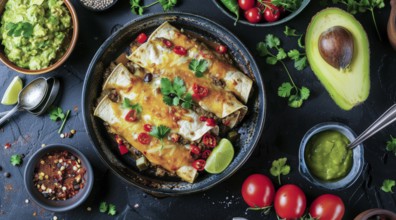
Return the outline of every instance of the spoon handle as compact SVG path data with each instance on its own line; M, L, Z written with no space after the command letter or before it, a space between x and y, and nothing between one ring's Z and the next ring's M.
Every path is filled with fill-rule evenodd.
M0 119L0 126L9 119L12 115L18 111L20 106L18 105L16 105L13 109L8 112L4 117Z
M351 143L348 147L352 149L354 148L373 135L395 121L396 119L396 104L394 104L387 110L373 123L362 133Z

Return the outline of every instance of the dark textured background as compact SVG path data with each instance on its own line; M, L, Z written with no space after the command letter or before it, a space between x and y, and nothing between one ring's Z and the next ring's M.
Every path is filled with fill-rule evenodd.
M320 122L333 121L345 123L357 133L361 132L391 105L396 101L396 57L388 42L386 34L386 25L390 9L388 0L384 9L375 10L379 27L383 39L381 43L377 36L369 13L359 14L355 17L361 22L369 37L371 52L371 93L366 102L350 111L343 111L337 107L309 68L299 72L294 69L290 63L289 68L297 84L309 87L312 93L308 101L299 109L288 108L286 101L276 96L277 87L288 78L281 66L268 66L255 52L255 46L266 34L271 33L281 37L284 47L288 49L296 47L295 39L283 37L284 25L267 28L257 28L240 25L233 26L233 21L220 12L210 0L184 0L174 9L205 16L226 27L244 42L254 55L261 70L267 93L267 115L264 131L260 142L250 160L232 177L207 192L173 198L155 198L127 185L110 173L95 154L84 128L81 113L81 95L83 82L88 65L95 52L106 38L116 29L137 16L130 13L128 1L121 0L107 12L95 13L82 8L77 1L73 1L80 21L80 34L76 48L64 66L46 75L59 77L62 82L62 95L59 104L63 109L72 109L72 114L66 125L65 130L76 129L78 133L71 139L61 139L56 131L61 124L50 121L48 115L37 117L21 112L0 130L0 147L10 141L12 147L7 150L0 148L0 164L3 168L0 178L0 219L48 219L55 215L60 219L105 219L110 217L97 211L101 200L116 204L118 213L116 218L123 219L230 219L237 216L253 219L277 219L273 211L267 218L258 212L246 211L247 206L241 197L240 190L243 180L252 173L264 173L269 175L271 161L280 157L287 157L292 168L291 173L283 178L283 183L293 183L302 187L308 197L308 206L316 196L329 192L314 187L302 178L298 171L298 150L301 139L308 129ZM64 213L54 213L43 210L32 202L24 204L28 197L23 184L23 172L27 159L43 144L61 143L70 144L81 150L91 161L96 175L94 188L89 199L77 209ZM363 173L356 183L348 189L333 193L341 196L346 206L345 219L351 219L366 209L378 207L396 211L395 194L385 193L379 189L385 178L396 179L396 156L385 151L385 143L391 134L396 135L396 126L390 126L365 142L365 157L367 165ZM301 14L286 24L304 33L312 16L324 7L314 0ZM25 83L37 77L18 74L0 64L0 94L3 94L7 86L15 75L21 76ZM9 162L10 156L15 153L26 154L22 167L12 167ZM160 5L148 9L145 13L161 11ZM7 179L2 174L6 171L11 172L11 178ZM0 106L0 111L10 110L9 106ZM87 207L91 207L92 211L87 211Z

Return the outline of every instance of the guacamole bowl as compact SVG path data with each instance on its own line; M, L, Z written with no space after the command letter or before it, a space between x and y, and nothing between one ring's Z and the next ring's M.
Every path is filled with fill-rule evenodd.
M29 10L24 12L24 7L11 0L0 1L0 8L1 24L0 32L1 36L0 53L0 60L8 67L15 71L25 74L35 75L49 72L57 68L63 64L71 54L76 44L78 33L78 21L76 12L71 2L67 0L63 0L64 4L60 4L61 0L58 2L54 1L46 3L45 1L39 5L35 4L28 5ZM42 9L47 10L57 10L62 9L62 12L55 16L52 12L50 17L43 17L38 14ZM22 19L15 19L11 16L26 17L31 17L35 16L39 18L33 21L26 18ZM70 16L70 19L66 19L66 14ZM33 9L37 7L37 14ZM26 12L27 16L23 16Z

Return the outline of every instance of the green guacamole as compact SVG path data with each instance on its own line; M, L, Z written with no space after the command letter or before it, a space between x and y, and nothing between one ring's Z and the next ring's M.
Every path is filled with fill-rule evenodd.
M4 51L9 60L18 66L26 69L35 70L46 68L63 55L69 42L69 34L72 27L70 13L62 0L9 0L6 4L4 12L1 19L0 36L1 42L4 47Z
M353 154L352 150L348 149L347 147L350 142L349 139L339 132L332 130L324 131L316 134L309 140L304 153L305 155L305 160L309 170L316 177L322 180L327 181L332 181L340 179L344 177L348 174L351 169L353 160Z

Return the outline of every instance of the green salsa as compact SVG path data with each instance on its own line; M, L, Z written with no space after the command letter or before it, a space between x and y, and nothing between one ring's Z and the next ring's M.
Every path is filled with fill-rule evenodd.
M1 19L0 36L1 42L4 47L5 54L9 60L18 66L26 69L35 70L46 68L63 55L69 42L69 37L72 26L70 13L62 0L8 0L5 6L5 10Z
M305 160L309 170L316 177L322 180L327 181L334 181L340 179L344 177L348 174L351 169L353 160L353 154L352 150L348 149L347 147L350 142L349 139L339 132L334 130L330 130L328 131L324 131L314 135L308 142L304 153L305 155Z

